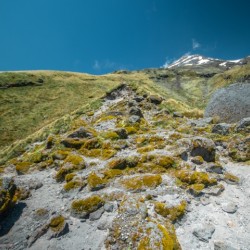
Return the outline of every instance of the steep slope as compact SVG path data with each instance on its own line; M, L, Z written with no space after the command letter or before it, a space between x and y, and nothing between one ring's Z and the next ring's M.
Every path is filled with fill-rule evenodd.
M83 249L153 249L172 250L207 249L212 250L218 248L247 250L249 245L249 209L247 203L250 189L248 180L249 172L249 137L246 126L239 130L238 124L226 125L217 124L213 119L190 119L161 108L163 99L146 91L142 92L126 84L122 84L103 98L102 105L93 112L85 112L74 118L67 129L63 132L51 135L44 140L30 144L28 149L20 156L6 163L0 181L1 194L0 207L0 238L1 246L6 249ZM232 145L238 142L240 147ZM240 154L245 157L237 158Z
M250 71L249 57L232 64L232 68L207 64L201 64L191 66L175 67L163 69L149 69L137 71L119 71L111 74L100 76L95 76L86 74L67 72L41 71L19 72L4 72L0 73L0 156L0 163L23 152L27 144L31 142L46 138L51 133L60 133L67 129L72 119L83 112L92 111L101 105L101 98L107 92L124 82L137 89L138 93L142 93L146 91L153 94L157 94L165 98L160 107L166 109L171 112L178 111L187 116L200 117L212 93L217 89L235 82L239 82L250 81ZM197 61L196 64L205 59L198 56L191 57ZM211 61L218 61L209 59Z

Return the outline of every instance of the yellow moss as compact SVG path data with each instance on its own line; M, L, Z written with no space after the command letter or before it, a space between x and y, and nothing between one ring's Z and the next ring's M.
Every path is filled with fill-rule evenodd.
M192 109L194 110L187 110L183 112L182 112L185 117L192 118L197 118L195 119L202 118L204 114L204 113L203 111L196 109Z
M97 120L96 123L104 122L107 121L116 119L116 117L111 115L107 116L104 116Z
M127 126L129 127L125 127L125 129L128 135L135 134L137 133L138 129L138 128L131 126Z
M210 178L208 174L207 173L194 171L193 172L185 170L180 170L175 172L176 176L176 177L180 179L180 181L191 185L192 184L203 184L206 186L213 185L217 184L217 180L213 178Z
M137 137L135 140L138 145L140 146L144 146L146 142L147 143L148 142L146 137Z
M93 149L97 149L102 147L102 144L100 140L96 138L91 138L93 139L88 139L82 147L83 148L90 150Z
M179 133L171 133L173 134L169 135L169 139L172 140L178 140L182 138L182 135Z
M57 232L63 229L65 222L65 218L63 216L59 215L59 216L52 218L50 222L49 226L52 231Z
M143 153L151 151L153 151L155 148L151 145L143 147L137 149L138 154L139 153Z
M73 189L77 189L83 187L84 184L83 183L81 180L72 180L68 182L64 185L64 190L67 191L69 191Z
M61 167L57 173L56 172L55 178L57 182L61 182L65 180L65 176L68 174L70 174L77 170L80 170L86 167L85 165L78 165L72 166L73 165L69 166L65 166Z
M45 157L42 152L36 152L28 154L25 158L25 161L33 163L38 163L42 161L43 161L43 160Z
M162 179L161 175L147 175L143 176L139 176L125 179L121 181L121 183L126 189L131 190L139 190L147 188L154 188L161 184L162 183Z
M152 248L150 246L150 241L149 237L145 236L147 237L142 238L139 243L137 250L152 250Z
M72 180L76 175L75 173L70 173L65 176L65 181L68 182Z
M69 154L65 160L65 162L72 163L74 165L84 165L84 161L82 157L78 155L74 154L70 154L70 156Z
M205 187L205 185L203 184L194 184L189 186L189 190L195 195L199 195Z
M127 163L126 159L121 158L118 158L114 159L108 163L108 167L111 169L121 169L121 170L126 168L127 167Z
M104 201L100 196L96 195L89 197L85 199L80 200L76 200L72 202L71 207L74 211L79 212L85 212L90 213L96 210L103 205L104 205Z
M123 171L119 169L106 169L103 173L105 177L105 179L112 179L123 174Z
M99 177L96 173L92 172L88 177L88 183L90 190L94 190L99 189L99 188L107 183L107 182L108 181L103 178Z
M71 151L62 150L58 150L56 151L52 154L52 158L55 159L59 159L63 160L67 157L70 152Z
M173 222L174 222L185 214L186 209L186 205L187 205L185 201L182 201L180 204L180 205L173 207L166 207L168 206L164 203L159 202L155 202L155 211L162 216L168 218Z
M192 162L199 164L202 164L204 161L203 157L198 155L198 156L193 157Z
M240 179L236 176L228 172L227 171L224 175L224 179L228 180L235 183L239 183Z
M80 152L84 155L90 157L99 158L105 160L109 159L114 156L117 152L116 150L112 149L95 149L89 150L85 149L81 149Z
M165 168L167 168L174 167L176 164L174 158L170 156L165 156L159 155L161 156L156 156L154 160L152 161L156 164Z
M41 216L46 216L44 215L48 214L48 210L43 208L40 208L35 211L36 215Z
M72 148L80 149L82 145L84 145L86 141L86 139L79 139L69 138L65 138L62 142L62 143L65 147Z
M14 206L17 201L18 198L16 194L16 188L14 184L14 183L13 179L10 184L12 186L11 189L12 190L0 190L0 217L6 213Z
M16 164L16 170L18 173L19 174L26 174L29 170L32 164L33 163L27 162L20 162Z
M174 241L171 236L167 229L162 225L160 224L158 224L158 227L160 231L161 231L163 236L162 237L162 244L163 250L174 250Z
M119 139L119 136L116 132L112 131L105 131L107 132L103 132L100 136L104 138L105 139L109 139L114 140Z

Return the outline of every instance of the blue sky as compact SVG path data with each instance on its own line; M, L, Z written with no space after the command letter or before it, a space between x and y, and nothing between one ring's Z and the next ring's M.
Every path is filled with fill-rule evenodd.
M250 55L250 17L249 13L250 5L250 0L136 0L5 0L0 0L0 71L7 70L46 69L75 71L96 74L101 74L120 69L127 69L131 70L145 68L160 67L166 62L176 59L187 53L196 54L225 59L237 59Z

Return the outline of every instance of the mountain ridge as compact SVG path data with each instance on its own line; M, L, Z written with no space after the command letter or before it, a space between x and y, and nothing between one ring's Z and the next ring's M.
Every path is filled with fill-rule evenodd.
M185 55L183 56L179 59L171 63L164 68L172 68L183 67L192 66L190 67L197 66L209 66L213 65L214 66L227 68L227 69L237 65L243 65L248 63L250 59L250 56L245 57L245 58L234 60L226 60L208 57L197 54L192 54L194 55Z

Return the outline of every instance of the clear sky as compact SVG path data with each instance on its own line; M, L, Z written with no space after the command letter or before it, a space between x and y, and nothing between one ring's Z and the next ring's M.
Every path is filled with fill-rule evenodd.
M7 70L45 69L74 71L101 74L120 69L137 69L159 67L170 61L177 59L187 53L196 54L225 59L237 59L250 55L250 0L0 0L0 71Z

